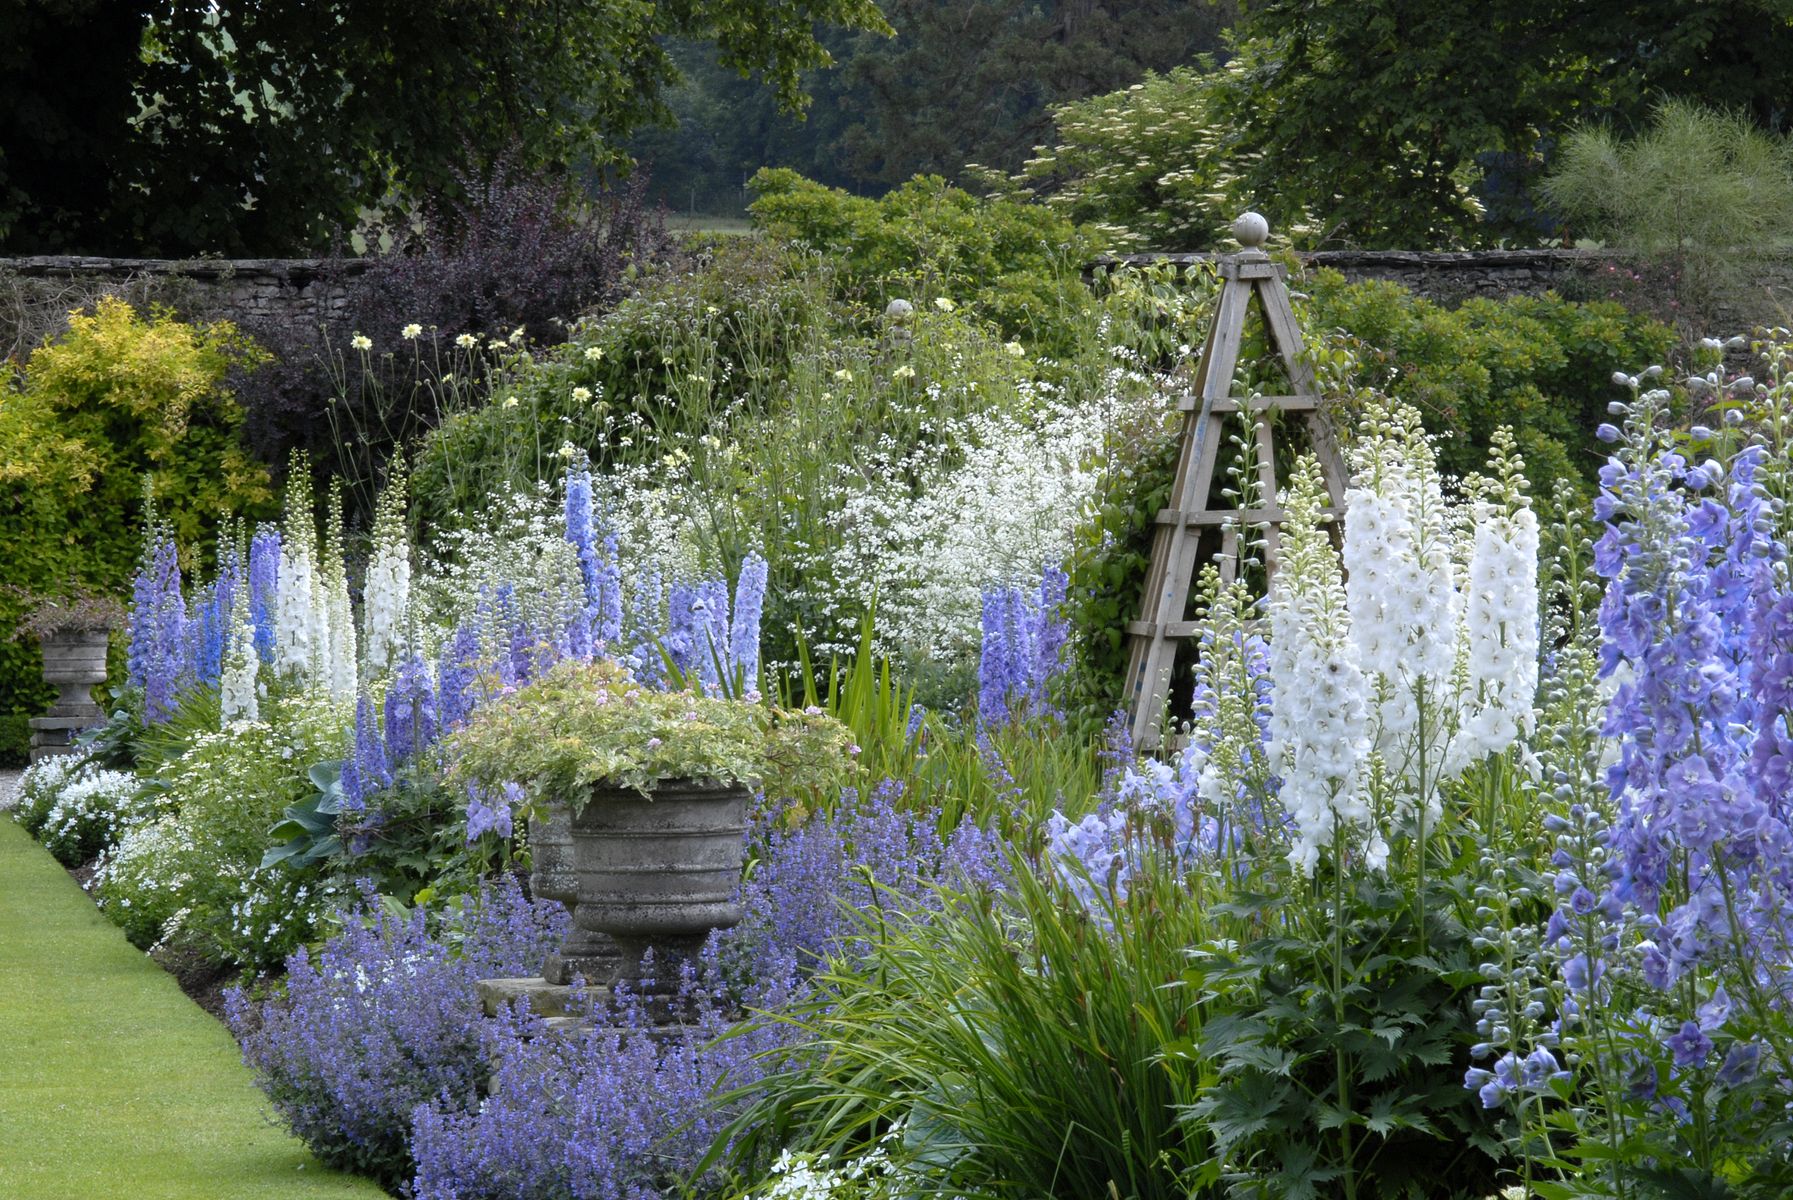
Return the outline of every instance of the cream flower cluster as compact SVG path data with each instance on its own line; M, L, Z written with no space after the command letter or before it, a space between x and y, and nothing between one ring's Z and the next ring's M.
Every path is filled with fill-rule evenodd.
M1405 799L1434 807L1444 752L1453 726L1460 606L1450 533L1451 523L1433 453L1415 410L1391 403L1371 408L1359 437L1354 485L1347 491L1343 554L1352 639L1359 668L1368 679L1373 745L1396 775L1409 786Z
M363 594L363 645L367 669L370 675L393 669L408 650L406 631L410 608L411 574L411 551L404 527L406 490L403 477L395 477L382 494L377 509L373 533L374 548L365 575Z
M254 631L250 620L246 588L240 588L231 618L226 654L220 681L220 724L227 725L235 721L259 721L258 673L261 660L253 643Z
M322 615L323 640L314 678L336 697L353 697L359 688L357 638L344 559L343 503L340 479L333 486L328 517L328 531L316 579L317 591L313 602Z
M275 669L283 679L306 680L315 676L327 643L326 617L317 601L320 590L317 568L317 539L308 468L296 458L287 483L287 509L282 531L281 557L277 573L275 616Z
M1522 462L1514 451L1511 435L1502 430L1496 432L1493 458L1499 480L1471 505L1472 528L1470 532L1462 642L1460 727L1452 744L1451 764L1456 770L1486 755L1501 752L1533 727L1533 707L1539 680L1538 520L1522 490Z
M1272 577L1268 600L1269 654L1275 693L1269 724L1271 762L1281 776L1280 802L1294 826L1289 861L1311 876L1323 848L1348 840L1361 848L1365 862L1377 870L1385 863L1389 849L1376 824L1362 774L1369 750L1367 690L1339 561L1324 521L1325 488L1318 463L1310 457L1300 462L1287 497L1278 571Z

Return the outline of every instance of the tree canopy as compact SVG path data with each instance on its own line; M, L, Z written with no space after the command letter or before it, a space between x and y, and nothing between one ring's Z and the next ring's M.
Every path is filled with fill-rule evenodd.
M665 40L674 37L712 44L724 69L759 75L782 106L802 105L804 73L829 62L817 28L885 29L874 0L657 0L242 0L225 5L174 0L132 5L105 0L0 0L0 250L13 253L279 254L320 245L397 187L421 194L450 184L457 168L509 148L538 165L614 164L629 133L664 113L663 91L677 76Z
M1749 111L1762 128L1778 131L1789 122L1785 101L1793 86L1793 14L1782 0L1713 0L1693 6L1668 0L1595 0L1570 6L1551 0L1495 0L1470 6L1403 0L1254 0L1237 25L1240 53L1220 94L1217 116L1235 135L1246 187L1286 219L1303 211L1319 219L1321 243L1385 246L1435 245L1505 236L1534 239L1546 224L1526 203L1561 131L1585 119L1603 119L1629 130L1647 122L1651 105L1666 94Z

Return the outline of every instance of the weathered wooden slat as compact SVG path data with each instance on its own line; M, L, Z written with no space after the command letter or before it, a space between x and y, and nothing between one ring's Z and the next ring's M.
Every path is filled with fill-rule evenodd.
M1316 409L1320 403L1320 398L1310 395L1266 395L1252 397L1242 400L1229 397L1213 399L1210 412L1226 415L1243 411L1254 412L1273 410L1296 411L1308 411ZM1201 398L1193 394L1185 394L1178 402L1178 410L1186 412L1195 411L1201 403Z
M1262 527L1265 568L1275 571L1282 522L1272 413L1301 412L1326 482L1332 516L1342 512L1347 475L1327 414L1321 411L1317 385L1289 299L1281 267L1260 250L1268 226L1250 213L1233 226L1245 249L1217 263L1223 287L1205 339L1192 391L1178 401L1185 418L1169 506L1156 514L1151 556L1138 619L1128 623L1129 652L1124 694L1131 711L1131 729L1136 747L1149 750L1163 743L1160 727L1179 643L1200 633L1201 622L1187 619L1190 594L1204 537L1219 529L1221 577L1228 582L1237 576L1242 528ZM1250 302L1258 297L1268 339L1289 373L1288 395L1236 397L1231 394ZM1247 420L1255 468L1245 508L1212 507L1214 480L1227 420Z
M1228 525L1261 524L1284 520L1283 511L1279 508L1266 507L1246 510L1188 510L1162 509L1156 514L1155 521L1158 525L1177 526L1214 527Z
M1200 632L1202 621L1188 620L1163 624L1155 622L1137 620L1129 623L1126 631L1134 636L1152 637L1161 635L1167 638L1185 638L1193 636Z

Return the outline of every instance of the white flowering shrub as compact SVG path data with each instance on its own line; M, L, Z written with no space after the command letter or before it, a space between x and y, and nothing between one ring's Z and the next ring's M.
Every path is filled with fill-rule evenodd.
M501 589L507 588L525 619L548 618L584 604L584 585L577 553L568 541L559 480L543 482L530 492L507 491L493 496L487 510L470 516L463 526L443 532L429 549L423 569L413 583L414 610L429 630L447 631L464 622L477 624L481 611ZM626 587L657 568L664 579L691 569L696 555L678 552L675 531L682 522L655 512L672 499L636 476L593 476L600 522L609 521L617 531ZM663 546L652 545L653 533L641 525L658 518Z
M1062 563L1102 479L1104 432L1123 419L1125 411L1154 402L1148 378L1119 368L1109 372L1096 395L1073 398L1043 386L1032 387L1032 404L975 414L953 422L937 442L928 442L873 476L855 472L843 481L832 505L834 543L803 563L806 578L801 595L822 616L812 640L825 651L848 652L857 642L859 621L867 602L875 599L879 651L924 660L963 662L978 646L983 592L998 586L1037 582L1045 565Z
M63 785L52 803L36 836L63 865L73 867L89 861L137 826L153 818L159 810L156 793L130 773L87 767Z
M286 809L315 790L305 774L314 762L344 757L352 715L349 705L316 690L270 702L261 721L237 721L198 737L166 773L168 813L128 833L102 862L95 884L103 905L137 945L147 946L177 934L191 938L201 949L221 960L259 968L273 966L310 937L330 902L315 875L279 867L260 869L269 830Z
M90 860L158 812L155 793L130 773L103 769L74 753L41 759L24 773L14 798L14 816L64 865L74 867Z
M8 805L12 810L14 819L35 836L63 787L85 768L86 760L79 754L64 754L46 757L31 765L22 775Z

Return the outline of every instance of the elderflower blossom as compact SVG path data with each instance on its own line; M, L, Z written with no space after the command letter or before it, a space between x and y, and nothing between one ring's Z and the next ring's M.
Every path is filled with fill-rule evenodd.
M1280 568L1271 578L1268 608L1271 674L1275 681L1275 703L1270 716L1271 760L1282 779L1280 801L1295 827L1290 862L1311 877L1323 848L1362 844L1365 863L1378 870L1385 864L1389 848L1374 823L1361 772L1369 750L1364 677L1353 652L1352 622L1338 560L1323 522L1324 485L1317 459L1302 459L1286 501Z

